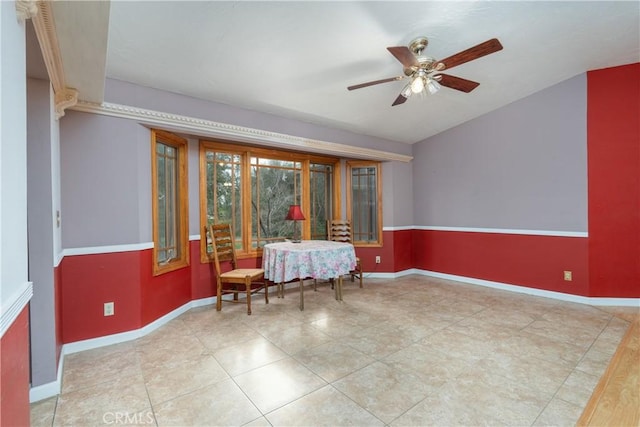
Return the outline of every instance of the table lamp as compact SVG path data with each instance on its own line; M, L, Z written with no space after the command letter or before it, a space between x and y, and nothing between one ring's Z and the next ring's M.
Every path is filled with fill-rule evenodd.
M290 205L288 213L285 219L294 221L294 232L292 242L295 243L299 243L301 242L298 231L297 225L297 221L301 220L305 220L304 216L299 205Z

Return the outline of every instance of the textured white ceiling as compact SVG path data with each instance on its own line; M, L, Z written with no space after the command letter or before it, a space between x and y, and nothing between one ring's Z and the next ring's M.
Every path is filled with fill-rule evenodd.
M474 1L419 2L383 1L340 2L202 1L111 1L106 56L106 76L113 78L222 103L406 143L416 142L586 71L640 61L640 3L636 1L542 2ZM447 73L479 82L480 86L468 95L445 87L432 97L413 96L401 106L390 106L406 82L392 82L349 92L345 87L358 83L402 75L402 66L385 48L389 46L407 45L416 36L428 36L430 43L425 54L441 59L494 37L501 41L504 50L451 69ZM65 55L65 70L81 67ZM73 44L73 34L61 39L61 44ZM86 53L77 63L88 60Z

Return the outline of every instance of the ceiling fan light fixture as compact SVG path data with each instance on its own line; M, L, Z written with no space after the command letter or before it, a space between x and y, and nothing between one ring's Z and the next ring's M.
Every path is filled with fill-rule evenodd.
M420 93L424 90L425 86L425 79L423 75L419 73L418 75L414 77L413 81L411 83L411 89L413 93Z
M401 92L401 95L405 97L405 98L409 98L413 92L412 87L412 83L410 83L406 85Z
M425 86L428 92L432 95L438 92L441 88L441 84L439 83L435 80L431 78L428 78Z

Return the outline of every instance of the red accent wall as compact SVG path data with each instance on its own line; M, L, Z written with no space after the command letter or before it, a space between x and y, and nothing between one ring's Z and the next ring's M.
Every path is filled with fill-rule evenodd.
M0 340L0 426L30 426L29 388L30 379L29 364L29 320L28 309L26 306Z
M588 243L586 238L467 232L422 230L414 230L413 256L415 261L414 267L419 269L540 289L586 296L588 292ZM564 281L563 271L572 271L572 282Z
M215 296L216 292L216 288L211 279L213 273L212 264L210 263L200 263L200 240L190 241L191 253L191 299L194 300Z
M53 271L54 293L54 303L55 323L56 321L55 330L56 352L56 366L58 366L60 359L63 343L63 335L62 323L63 319L62 296L62 287L61 270L60 266L56 266Z
M141 296L141 305L142 321L141 326L145 326L166 314L185 304L191 300L191 287L190 268L185 268L181 269L156 276L152 275L152 249L140 252L140 268L141 276L140 280Z
M137 329L143 326L141 319L142 286L141 281L141 258L144 258L144 251L123 252L70 256L65 256L60 266L62 278L62 335L64 343L68 343ZM103 303L114 301L115 316L103 317ZM151 263L144 267L151 269Z
M587 119L588 127L588 206L590 295L597 297L640 297L640 63L625 66L587 72L588 98Z
M400 271L396 269L397 260L394 251L396 245L394 231L382 231L382 240L383 246L361 247L356 247L356 255L360 258L360 262L362 265L362 270L368 273L383 273ZM376 256L380 256L380 264L376 264Z

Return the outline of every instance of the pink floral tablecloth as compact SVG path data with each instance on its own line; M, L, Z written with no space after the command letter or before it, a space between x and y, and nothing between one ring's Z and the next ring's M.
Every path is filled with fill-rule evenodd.
M310 278L319 279L328 279L337 278L348 273L356 267L356 257L353 244L320 240L307 240L299 243L285 242L267 244L263 248L263 268L265 272L265 279L278 283L288 282L293 280Z

